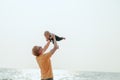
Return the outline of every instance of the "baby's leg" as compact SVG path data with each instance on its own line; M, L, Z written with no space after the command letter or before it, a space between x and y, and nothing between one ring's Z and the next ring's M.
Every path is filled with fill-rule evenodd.
M60 41L66 38L63 37L60 37L56 35L55 34L56 41ZM53 39L53 38L49 40L54 44L54 40Z
M56 41L60 41L66 38L63 37L60 37L56 35L55 34Z

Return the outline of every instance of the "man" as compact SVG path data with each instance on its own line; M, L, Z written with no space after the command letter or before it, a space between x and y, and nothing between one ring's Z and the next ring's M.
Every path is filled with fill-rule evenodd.
M52 36L54 40L54 46L49 52L45 53L45 52L49 46L50 42L49 40L46 45L45 45L43 49L41 46L34 46L32 50L34 56L36 56L36 60L38 64L40 69L41 69L41 80L53 80L53 75L51 61L50 59L51 57L59 47L58 47L55 37L54 33Z

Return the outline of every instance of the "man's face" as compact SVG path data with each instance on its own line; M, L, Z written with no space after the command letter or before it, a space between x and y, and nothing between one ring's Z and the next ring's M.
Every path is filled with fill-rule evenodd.
M41 54L43 49L42 48L41 46L38 46L38 53Z

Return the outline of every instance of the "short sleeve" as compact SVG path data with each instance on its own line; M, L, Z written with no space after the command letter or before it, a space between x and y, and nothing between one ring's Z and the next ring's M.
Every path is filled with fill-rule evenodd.
M45 57L48 58L50 58L52 55L52 53L48 52L49 53L45 53Z

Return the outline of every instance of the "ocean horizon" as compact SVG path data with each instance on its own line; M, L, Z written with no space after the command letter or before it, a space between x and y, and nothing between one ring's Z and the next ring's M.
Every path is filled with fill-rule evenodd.
M103 72L87 71L75 71L61 70L57 69L59 70L53 70L54 76L54 80L120 80L120 72ZM40 70L38 69L14 69L4 68L0 68L0 80L40 80Z

